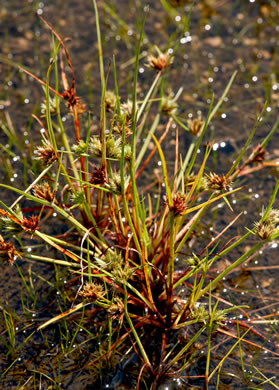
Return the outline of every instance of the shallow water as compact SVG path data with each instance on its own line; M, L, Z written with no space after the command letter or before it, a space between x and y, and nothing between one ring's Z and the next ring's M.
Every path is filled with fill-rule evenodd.
M256 145L265 137L278 116L279 108L279 6L276 1L202 1L193 8L188 30L182 24L183 16L189 14L190 4L186 1L169 16L159 1L148 1L149 7L145 27L143 54L155 43L162 49L167 49L170 35L180 30L178 48L168 79L174 94L183 86L183 91L179 99L180 115L189 116L206 115L213 91L217 102L233 72L238 69L238 74L226 101L210 127L207 140L214 140L214 157L211 162L212 169L223 173L245 143L266 100L268 101L263 120L256 133L252 145ZM35 122L29 124L31 113L40 104L43 92L40 85L14 67L12 62L21 63L44 80L49 60L50 34L42 25L36 14L40 14L48 21L65 37L71 37L67 44L76 74L78 93L86 102L93 115L98 115L100 86L93 7L90 1L19 1L3 0L0 12L1 38L0 76L3 81L0 86L0 119L5 123L11 119L20 143L25 145L25 155L28 160L30 145L40 139L39 127ZM26 388L38 388L39 379L34 386L34 369L47 374L63 389L91 389L96 375L94 368L79 370L89 360L94 360L93 352L87 344L82 348L71 347L64 353L55 350L55 341L67 331L62 322L61 328L47 335L47 342L38 334L34 335L18 355L18 361L3 380L3 388L15 388L27 381ZM231 274L218 293L221 297L234 303L248 305L259 319L278 311L277 269L278 247L274 244L268 246L261 255L252 259L246 266L249 270ZM131 92L133 66L128 63L134 54L136 26L141 23L144 4L140 1L111 1L110 6L105 2L100 4L100 15L104 40L104 53L106 70L115 53L119 73L120 95L125 99ZM2 305L8 302L11 309L19 312L17 346L31 333L29 327L31 319L41 321L54 314L57 287L62 289L64 275L57 281L53 281L55 274L51 266L20 261L20 267L27 280L30 269L35 291L40 298L34 314L29 307L24 314L21 303L20 290L28 303L28 295L15 268L2 265L4 271L0 288ZM246 215L235 228L236 234L240 226L250 226L257 219L262 205L267 203L278 173L277 168L266 168L253 175L245 176L241 181L245 186L240 196L235 197L234 208L235 214L245 209ZM114 389L135 388L136 374L129 365L134 357L132 353L127 360L119 362L115 372L108 372L106 381L95 386ZM243 385L239 368L239 357L235 351L226 362L223 368L229 375L223 377L220 389L249 388L247 384ZM0 174L6 181L19 186L23 184L22 163L2 154L3 163L0 168ZM270 378L278 372L278 359L274 355L261 353L255 364ZM142 58L140 66L139 80L143 87L140 96L153 80L154 74L144 66L146 59ZM190 383L182 377L180 385L176 378L161 386L160 389L201 388L200 382ZM269 159L279 158L279 139L277 133L268 147ZM224 209L220 208L219 213L222 217L213 227L219 232L233 217ZM0 350L0 371L4 370L14 361L12 357L6 358L4 346ZM278 340L278 334L275 327L267 347L278 352L274 345ZM191 138L182 130L180 136L181 145L187 150ZM200 360L200 367L196 366L184 375L201 375L204 362ZM77 333L76 346L87 340L84 330ZM8 147L8 139L2 128L0 142ZM247 348L246 359L252 362L255 352ZM52 385L51 380L41 377L42 388ZM11 195L1 191L1 200L8 201ZM265 326L257 325L258 333L266 334ZM169 145L174 145L175 126L169 140ZM52 282L53 286L47 286L38 275ZM170 166L173 159L172 150L167 150ZM1 334L5 337L3 320L0 316ZM221 346L215 359L223 355ZM92 324L92 335L99 325ZM113 88L113 76L107 82ZM240 296L244 297L242 302L234 302ZM259 335L258 343L262 345L263 341ZM278 385L279 378L272 380ZM205 227L203 235L208 235ZM271 388L266 383L264 389ZM227 341L225 337L219 343Z

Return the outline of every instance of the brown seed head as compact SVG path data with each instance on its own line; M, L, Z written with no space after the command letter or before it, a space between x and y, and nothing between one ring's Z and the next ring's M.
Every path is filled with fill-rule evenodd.
M126 120L130 121L129 120L131 119L133 112L133 103L132 101L128 99L127 102L121 104L120 108L121 112L121 116L126 116ZM138 104L136 102L135 108L135 112L137 112L138 108Z
M277 231L276 227L272 224L268 223L264 222L256 222L255 225L255 232L258 237L262 240L268 239L271 238L272 235L277 232Z
M91 176L90 183L96 185L102 185L106 183L107 182L106 175L105 171L103 167L99 168L95 167L95 168Z
M260 145L257 145L253 150L247 161L247 165L250 164L258 162L260 163L265 160L266 152L264 148Z
M55 152L53 147L49 141L43 140L43 146L40 146L36 148L37 154L38 156L35 158L42 161L45 165L49 165L58 160L58 154L56 153Z
M224 191L228 189L232 182L232 180L228 177L227 177L223 174L220 176L214 173L210 173L210 175L207 175L207 189L213 191L217 191L219 192Z
M184 194L175 194L173 197L173 206L169 206L169 210L173 212L175 216L177 216L181 215L185 212L187 208L186 199L186 195ZM165 197L165 202L167 202L167 200Z
M55 196L55 192L56 191L52 192L48 183L46 182L42 183L44 184L39 185L35 185L33 189L33 195L39 199L48 200L46 201L52 202Z
M117 99L117 98L114 92L109 90L108 89L105 93L105 106L107 111L112 113L116 105Z
M103 288L100 284L92 283L86 283L82 290L83 291L80 291L79 295L91 301L95 301L104 297L105 293L103 290Z
M1 235L0 238L0 258L7 263L11 265L15 262L15 257L19 255L14 245L10 242L5 242Z
M189 119L187 122L188 127L191 133L195 136L199 136L201 132L202 128L204 124L204 120L203 122L200 118L196 118L194 119Z
M168 68L173 62L173 56L171 59L168 52L164 53L162 53L157 47L158 56L150 55L147 58L148 62L147 66L156 71L159 72L166 68Z
M125 123L126 124L120 123L120 122L116 124L113 128L113 133L120 134L122 134L123 128L124 125L124 131L125 137L126 137L132 134L131 127L131 122L127 117Z
M168 96L164 96L166 97L162 97L161 106L162 112L167 115L170 116L175 114L177 110L178 106L178 105L174 99Z
M76 95L76 91L75 88L71 87L73 88L67 88L62 95L63 97L66 101L67 106L72 112L74 105L75 107L76 105L78 114L82 114L82 113L86 112L86 105L85 103L81 103L80 99L81 98Z
M278 233L279 229L278 230L279 216L279 210L271 208L268 213L265 217L265 219L255 223L255 232L258 237L263 240L271 238L274 234ZM263 207L262 214L263 215L265 215L265 210Z
M22 221L21 224L21 228L22 226L23 230L30 233L34 233L35 231L39 229L39 220L38 216L32 215L29 219L25 217Z
M121 298L117 297L115 297L114 302L111 306L107 309L110 314L112 314L113 318L117 318L117 314L123 314L125 310L124 303Z
M63 97L66 101L68 107L72 107L78 104L80 100L80 99L76 94L75 88L68 88L64 91L63 96Z

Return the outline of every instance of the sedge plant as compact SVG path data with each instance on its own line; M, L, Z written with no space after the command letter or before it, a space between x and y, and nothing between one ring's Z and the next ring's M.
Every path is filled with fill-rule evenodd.
M175 97L164 95L163 80L168 68L175 65L175 58L157 49L147 57L147 65L154 73L154 81L139 102L137 94L139 61L144 26L139 34L135 56L133 88L130 100L124 101L119 97L116 61L113 57L111 69L106 73L104 67L97 5L93 0L96 18L101 86L100 113L95 132L91 130L92 120L89 114L86 127L80 117L86 115L86 107L77 95L75 74L65 42L47 21L41 19L53 34L53 53L44 82L25 69L21 69L42 84L45 91L44 118L33 115L43 130L41 144L36 147L34 156L41 164L41 172L24 190L2 183L0 188L16 193L19 197L11 204L1 203L0 214L1 220L0 257L11 265L18 259L49 263L56 267L66 267L75 293L71 302L65 300L68 309L40 324L36 330L42 331L58 323L64 324L71 315L80 315L77 327L83 327L82 321L88 316L105 319L110 333L105 337L100 329L99 344L106 338L106 345L86 367L93 366L103 359L108 360L119 351L134 351L140 364L137 374L137 388L147 385L154 390L165 378L182 376L197 361L200 351L207 345L206 366L202 378L206 388L219 373L225 359L214 368L210 366L215 335L225 334L236 340L224 358L244 343L247 334L253 334L253 320L248 327L246 321L227 322L229 316L239 310L245 312L246 306L235 306L214 294L225 277L255 254L268 242L278 237L279 211L273 207L279 187L277 183L269 202L263 210L261 219L219 248L219 242L243 214L232 217L230 223L217 235L196 250L189 245L212 208L220 201L231 211L230 197L243 189L238 184L238 178L256 164L263 166L266 146L279 124L278 119L267 137L251 153L247 151L263 114L260 114L250 137L228 171L218 174L209 170L207 165L213 146L208 143L201 159L199 151L207 129L228 93L237 73L231 76L220 99L216 102L213 95L205 120L199 117L184 122L177 114L179 91ZM164 152L164 142L173 123L177 124L174 160L174 168L171 173ZM143 172L149 168L154 154L159 156L161 169L154 182L143 182ZM61 118L60 104L64 101L74 122L75 141L70 135ZM56 256L48 255L46 250L39 253L28 253L24 239L42 243L55 251ZM58 216L66 231L61 237L45 228L54 213ZM212 266L233 252L234 261L219 274L211 272ZM192 141L187 151L179 151L179 136L186 131L192 134ZM14 333L9 315L3 308L10 341L9 350L14 348ZM20 206L23 199L35 213L25 215ZM63 53L71 72L71 84L68 83L64 67ZM108 77L114 77L114 91L107 89ZM72 348L76 336L76 332L67 347L62 347L65 353ZM55 87L50 86L50 76L53 71L55 78ZM166 127L161 135L156 131L161 123ZM59 73L63 84L63 92L59 92ZM139 141L145 132L147 136L139 148ZM244 250L247 240L252 243L248 250ZM88 331L91 340L96 338ZM152 347L151 339L157 340Z

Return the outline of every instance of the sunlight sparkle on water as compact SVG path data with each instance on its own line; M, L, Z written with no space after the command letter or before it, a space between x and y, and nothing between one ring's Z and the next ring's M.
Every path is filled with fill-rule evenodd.
M190 36L185 37L181 38L180 43L183 44L188 43L186 42L191 42L192 41L192 37Z
M213 150L214 151L215 151L219 148L219 144L218 143L214 143L212 148Z

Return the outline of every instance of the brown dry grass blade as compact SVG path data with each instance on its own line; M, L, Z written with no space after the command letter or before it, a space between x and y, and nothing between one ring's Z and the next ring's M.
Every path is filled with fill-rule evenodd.
M277 353L271 350L261 346L248 340L242 339L242 341L249 345L257 348L263 351L266 351L276 356L279 356L279 353ZM239 338L238 336L230 332L224 330L220 328L217 329L218 332L233 338L238 340Z
M74 307L52 318L41 325L37 328L37 332L38 331L59 320L73 313L91 303L85 302L87 303L82 302Z
M52 32L54 34L61 44L64 50L64 51L67 61L72 73L72 89L75 89L75 77L73 67L69 56L68 51L61 37L60 36L50 24L41 16L39 16L42 21Z
M45 86L46 86L46 83L42 80L40 79L29 71L22 67L23 66L18 65L18 68L22 71L36 80L41 84ZM47 87L58 96L62 98L64 98L62 94L61 94L53 88L50 86Z
M200 256L215 242L232 226L243 213L244 212L240 212L224 229L211 241L209 243L205 248L201 251Z

